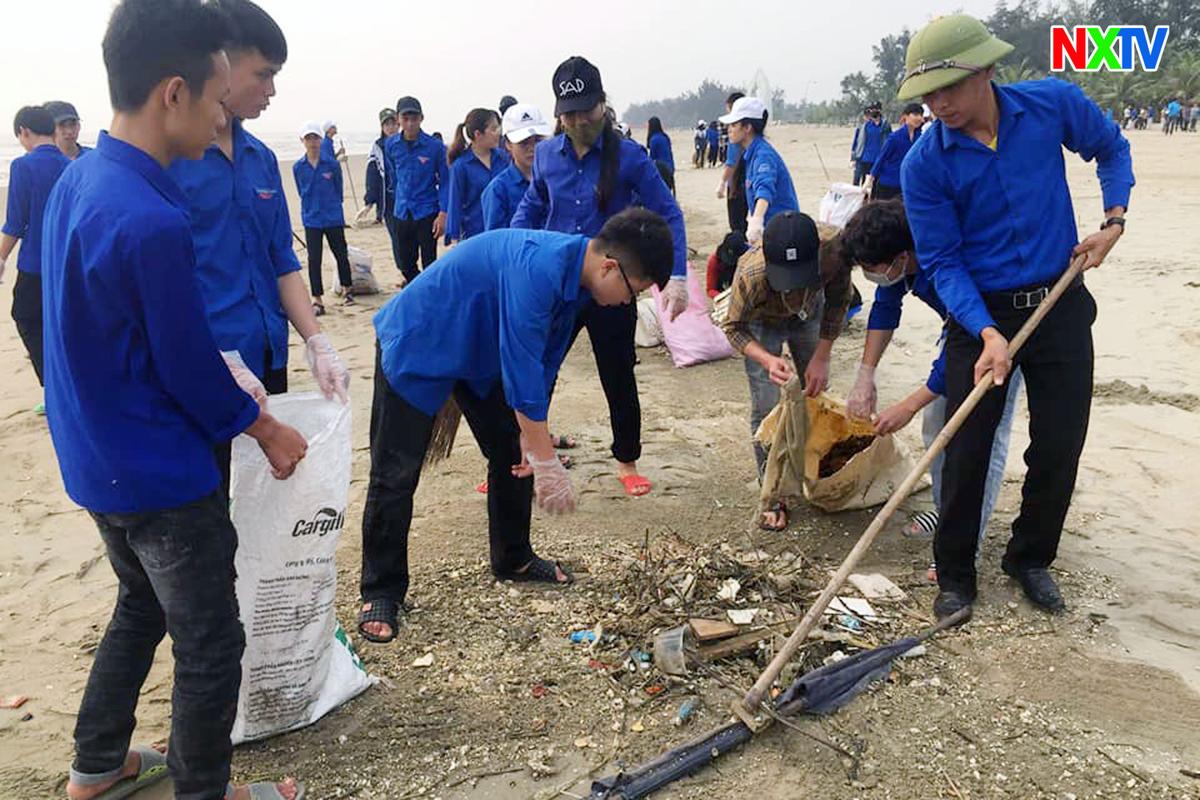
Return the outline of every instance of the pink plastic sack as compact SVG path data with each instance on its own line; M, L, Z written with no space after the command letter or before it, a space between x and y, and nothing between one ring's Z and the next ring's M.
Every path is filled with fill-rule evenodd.
M689 267L687 280L689 296L689 306L676 320L671 321L664 305L661 294L657 287L652 287L653 294L666 345L676 367L686 367L705 362L719 360L733 356L734 351L724 333L714 325L709 315L706 295L700 284L698 273Z

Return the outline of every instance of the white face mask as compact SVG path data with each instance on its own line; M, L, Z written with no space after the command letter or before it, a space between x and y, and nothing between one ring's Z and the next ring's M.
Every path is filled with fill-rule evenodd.
M876 285L882 287L887 287L895 285L904 280L906 276L907 259L905 259L904 264L894 276L891 274L906 253L901 253L894 259L885 271L881 272L875 272L864 269L862 271L864 278Z

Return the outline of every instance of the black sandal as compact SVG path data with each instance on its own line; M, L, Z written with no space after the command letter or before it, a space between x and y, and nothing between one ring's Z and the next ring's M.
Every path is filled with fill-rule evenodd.
M322 303L313 303L313 308L314 316L318 317L326 315L326 309Z
M574 449L578 446L578 442L573 437L569 435L553 435L551 436L553 447L556 449Z
M380 598L364 601L363 606L369 605L370 609L360 609L357 626L359 634L369 642L380 644L388 643L394 640L398 633L398 614L401 607L397 602L388 598ZM364 629L364 625L373 622L387 624L391 629L391 636L380 636L370 633Z
M574 575L556 561L551 561L535 556L525 571L500 574L496 576L499 580L505 580L515 582L536 582L549 583L558 586L566 586L574 583ZM558 581L557 576L557 570L561 570L567 581Z

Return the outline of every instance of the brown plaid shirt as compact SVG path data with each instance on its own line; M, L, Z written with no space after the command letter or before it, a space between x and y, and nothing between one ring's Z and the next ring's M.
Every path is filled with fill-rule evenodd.
M742 353L754 339L749 330L749 322L781 323L800 315L806 320L815 309L822 295L825 301L820 328L820 338L832 341L837 338L843 327L851 296L850 265L842 250L839 229L817 222L821 243L819 253L820 285L812 289L800 290L785 295L772 289L767 282L765 261L760 248L746 254L739 262L731 289L727 315L721 326L732 346Z

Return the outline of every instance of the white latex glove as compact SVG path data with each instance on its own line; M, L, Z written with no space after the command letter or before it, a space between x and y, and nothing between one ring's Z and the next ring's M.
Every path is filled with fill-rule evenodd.
M336 396L343 404L348 402L349 373L346 366L326 335L322 333L311 335L306 342L306 358L318 386L325 397L331 400Z
M748 225L746 234L747 240L751 245L758 245L762 239L764 228L764 218L753 215L748 215L747 220Z
M246 365L239 352L235 351L221 351L221 355L229 370L239 387L253 398L260 408L265 409L268 399L268 395L261 381Z
M576 506L576 495L566 469L556 455L545 461L538 460L533 454L527 454L526 459L534 474L534 491L538 506L551 514L562 514L574 511Z
M727 189L727 185L723 176L718 185L716 194L717 198L721 199L725 198Z
M672 322L688 308L689 296L686 277L680 276L672 276L662 294L663 308L668 314L668 319Z
M847 408L850 415L855 418L864 419L870 419L876 410L877 396L877 391L874 377L876 368L860 362L856 379L847 399Z

